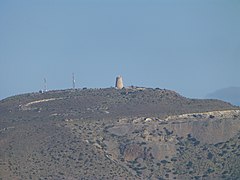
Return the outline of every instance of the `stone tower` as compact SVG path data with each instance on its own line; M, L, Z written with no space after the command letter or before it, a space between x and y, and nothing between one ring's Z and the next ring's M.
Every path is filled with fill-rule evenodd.
M115 87L118 89L122 89L124 87L123 84L123 80L121 76L119 76L116 78L116 82Z

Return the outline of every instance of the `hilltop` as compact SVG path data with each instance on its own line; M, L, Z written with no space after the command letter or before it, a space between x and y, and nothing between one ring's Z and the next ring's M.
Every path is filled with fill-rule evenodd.
M240 155L239 131L240 127L240 108L219 100L209 100L191 99L184 97L172 90L133 87L119 90L114 88L96 89L78 89L51 91L44 93L31 93L10 97L0 101L0 178L5 179L119 179L125 178L130 179L199 179L239 177L238 170L240 163L236 158Z
M240 87L230 87L226 88L220 89L214 92L207 95L207 98L213 98L222 100L228 102L232 103L232 104L240 106Z

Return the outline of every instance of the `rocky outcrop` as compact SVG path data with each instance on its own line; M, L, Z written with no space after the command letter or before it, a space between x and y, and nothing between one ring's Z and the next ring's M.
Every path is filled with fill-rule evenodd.
M168 120L174 120L191 119L202 119L211 118L209 119L216 118L232 118L236 117L240 115L240 110L222 110L220 111L203 112L201 113L191 113L179 115L171 116L169 116L165 119Z

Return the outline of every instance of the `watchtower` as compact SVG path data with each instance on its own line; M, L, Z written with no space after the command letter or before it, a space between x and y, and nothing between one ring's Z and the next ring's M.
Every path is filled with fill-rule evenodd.
M119 75L116 79L116 82L115 87L118 89L122 89L124 87L123 84L123 78L120 76Z

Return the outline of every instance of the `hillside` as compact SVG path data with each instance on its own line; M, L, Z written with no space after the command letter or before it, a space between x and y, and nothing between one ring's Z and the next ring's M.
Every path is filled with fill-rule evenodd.
M0 101L0 179L112 179L218 179L236 178L240 176L238 171L240 164L240 109L228 103L217 100L205 100L189 99L169 90L131 87L127 89L117 90L113 88L99 89L67 90L52 91L45 93L32 93L15 96Z
M231 104L240 106L240 87L230 87L226 88L220 89L214 92L207 95L207 98L211 98L218 99L228 102L233 103Z

